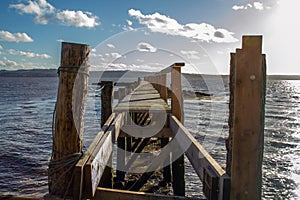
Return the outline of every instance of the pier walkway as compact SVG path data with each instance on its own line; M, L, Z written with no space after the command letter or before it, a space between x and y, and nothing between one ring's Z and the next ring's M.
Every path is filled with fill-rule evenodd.
M88 58L89 50L87 45L63 43L62 54L62 63L60 69L60 82L56 107L52 157L49 166L49 191L50 197L58 197L74 199L88 199L127 200L132 199L147 200L178 199L182 200L195 198L185 197L185 171L184 160L186 155L203 185L203 193L208 200L238 199L259 199L261 195L261 175L264 129L264 116L266 69L265 56L261 53L262 43L262 36L244 36L242 49L237 49L236 54L231 53L229 119L229 135L226 145L228 151L226 170L222 168L193 136L183 124L183 99L181 81L181 68L186 64L182 63L176 63L150 76L139 78L139 82L134 83L132 87L120 88L118 92L119 103L113 108L114 83L110 81L101 81L101 129L86 151L82 154L83 119L87 94L88 72ZM159 171L163 178L163 182L172 186L172 195L147 193L141 191L153 174ZM170 80L167 86L167 76Z

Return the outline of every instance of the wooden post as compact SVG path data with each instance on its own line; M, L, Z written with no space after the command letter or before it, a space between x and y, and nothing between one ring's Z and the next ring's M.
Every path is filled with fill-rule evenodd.
M231 200L239 199L248 200L257 199L261 199L262 175L263 146L264 142L264 115L265 95L266 73L266 69L262 54L262 36L243 36L243 49L237 49L236 56L235 81L234 98L233 144L232 152L231 185Z
M231 175L232 155L232 148L233 132L234 106L234 97L235 77L235 67L236 55L235 53L231 53L230 56L230 76L229 89L230 93L229 104L229 116L228 121L229 131L229 135L227 139L226 140L226 148L227 152L226 161L226 172L229 176Z
M82 148L82 137L84 125L84 117L86 97L87 97L89 64L88 55L90 51L88 45L68 43L62 42L61 61L61 65L59 68L59 79L58 96L56 104L56 109L54 122L53 149L51 159L49 166L49 194L60 197L70 196L73 188L71 184L73 177L74 166L81 156Z
M101 94L101 127L103 127L105 123L112 113L114 89L114 82L110 81L101 81L101 89L102 87ZM101 178L100 185L101 187L112 188L113 186L113 176L112 161L113 155L112 153L107 164L110 166L106 166L104 170L103 174Z
M181 75L181 67L185 65L182 62L181 65L174 64L172 67L171 72L171 88L172 94L171 98L172 114L181 122L183 122L183 101L182 96ZM173 182L172 186L173 184L174 195L185 196L185 172L184 159L184 155L181 155L177 160L173 161L172 166Z
M112 81L101 81L101 89L102 87L101 94L101 126L102 128L106 121L112 113L113 102L113 98L114 84Z
M119 88L118 92L118 96L119 102L126 96L126 89L124 88Z
M161 76L161 95L162 99L164 99L167 104L168 97L168 93L166 83L166 75L164 72Z

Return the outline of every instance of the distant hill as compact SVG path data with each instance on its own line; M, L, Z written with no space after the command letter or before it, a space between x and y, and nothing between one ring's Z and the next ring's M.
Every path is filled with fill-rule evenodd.
M0 77L56 77L58 76L57 71L56 69L33 69L31 70L20 70L12 71L0 70ZM154 73L149 72L135 71L134 71L124 70L126 71L91 71L90 73L90 77L93 78L109 79L110 78L115 79L124 76L127 78L135 78L148 76ZM300 80L300 75L269 75L268 78L270 80ZM210 75L188 74L184 74L185 77L190 80L201 78L201 77L207 79L214 78L217 76L215 75ZM228 75L222 75L220 76L224 79L228 79Z
M0 77L57 77L57 70L53 69L35 69L31 70L20 70L12 71L0 70Z

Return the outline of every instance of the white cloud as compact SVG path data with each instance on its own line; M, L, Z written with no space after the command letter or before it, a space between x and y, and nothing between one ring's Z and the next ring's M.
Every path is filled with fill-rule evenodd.
M258 10L263 10L265 9L263 3L259 2L253 2L255 3L251 4L250 3L246 5L236 5L232 6L232 9L235 10L248 10L246 9L250 8ZM272 7L268 6L265 8L269 9Z
M25 33L9 33L11 32L1 30L0 33L0 39L1 41L14 42L33 42L33 39L30 37Z
M114 48L116 47L112 44L107 44L106 46L110 48Z
M253 5L255 9L260 10L264 10L263 4L259 2L254 2Z
M8 52L8 53L12 55L17 55L26 57L31 58L38 58L47 59L51 58L51 56L47 54L40 54L32 52L17 51L17 50L10 49L6 51Z
M96 52L96 48L93 52L93 49L90 55L92 57L96 58L100 58L101 61L108 62L108 63L113 61L117 59L122 57L122 55L116 52L101 54L97 54Z
M181 50L180 53L187 57L189 59L200 59L199 54L199 52L192 50L186 50L188 51L184 50Z
M126 21L128 25L128 26L132 26L133 23L131 22L133 21L127 20Z
M153 32L157 32L166 34L171 35L181 36L208 42L213 41L213 42L226 43L237 42L238 40L233 37L233 33L225 29L220 29L222 28L217 29L210 24L202 23L198 24L194 23L191 23L183 25L179 23L174 19L156 12L156 13L150 15L146 15L142 14L139 10L130 9L128 12L131 17L138 19L139 23L145 25Z
M232 6L233 11L234 10L238 10L247 9L247 6L239 5L236 5Z
M144 52L156 52L157 49L148 43L142 42L138 44L137 47L138 50Z
M0 67L7 67L5 68L17 67L18 66L17 62L16 62L12 60L10 60L5 57L4 57L0 59Z
M13 8L17 10L22 14L30 14L35 15L35 22L39 24L46 24L50 23L63 25L66 26L70 26L83 27L92 28L99 25L99 21L97 23L98 17L89 12L78 11L68 10L58 10L45 0L38 0L40 1L32 0L28 0L27 4L19 3L21 4L12 4L8 7Z
M0 44L0 50L3 50L3 48Z

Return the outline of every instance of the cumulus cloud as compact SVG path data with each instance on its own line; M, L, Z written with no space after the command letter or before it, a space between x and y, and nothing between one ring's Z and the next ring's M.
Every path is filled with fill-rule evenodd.
M137 47L138 50L144 52L156 52L157 49L148 43L142 42L138 44Z
M101 54L97 54L96 52L96 48L95 50L91 52L90 56L95 58L99 58L101 61L106 62L111 62L117 59L122 57L122 55L116 52Z
M0 39L1 41L14 42L33 42L33 39L30 37L25 33L11 33L7 31L1 30L0 33Z
M200 56L199 52L192 50L181 50L180 53L187 57L189 59L200 59L199 54Z
M3 50L3 48L0 44L0 50Z
M8 53L12 55L17 55L26 57L31 58L38 58L47 59L51 58L51 56L47 54L40 54L32 52L29 52L19 51L12 49L10 49L6 51L8 52Z
M116 47L112 44L107 44L106 46L110 48L114 48Z
M138 20L140 24L146 25L152 32L157 32L166 34L171 35L181 36L191 38L202 41L210 42L211 41L221 43L226 43L237 42L238 40L234 38L233 33L225 29L221 28L216 28L210 24L204 23L196 24L198 23L180 24L176 20L169 17L156 12L156 13L148 15L144 15L138 10L131 9L127 13L132 17L134 17Z
M10 60L5 57L4 57L0 59L0 67L13 68L17 67L18 66L17 62L16 62L12 60Z
M247 10L249 7L249 9L252 8L258 10L264 10L265 8L263 4L264 3L258 2L253 2L255 3L251 4L250 3L246 5L236 5L232 6L232 9L235 10ZM271 7L267 7L268 9Z
M22 3L16 4L12 4L8 7L18 10L20 14L30 14L35 16L34 21L39 24L46 24L50 23L63 25L68 26L83 27L92 28L99 25L98 17L94 15L90 12L85 12L78 10L79 11L67 10L61 10L57 9L45 0L28 0L26 5Z

